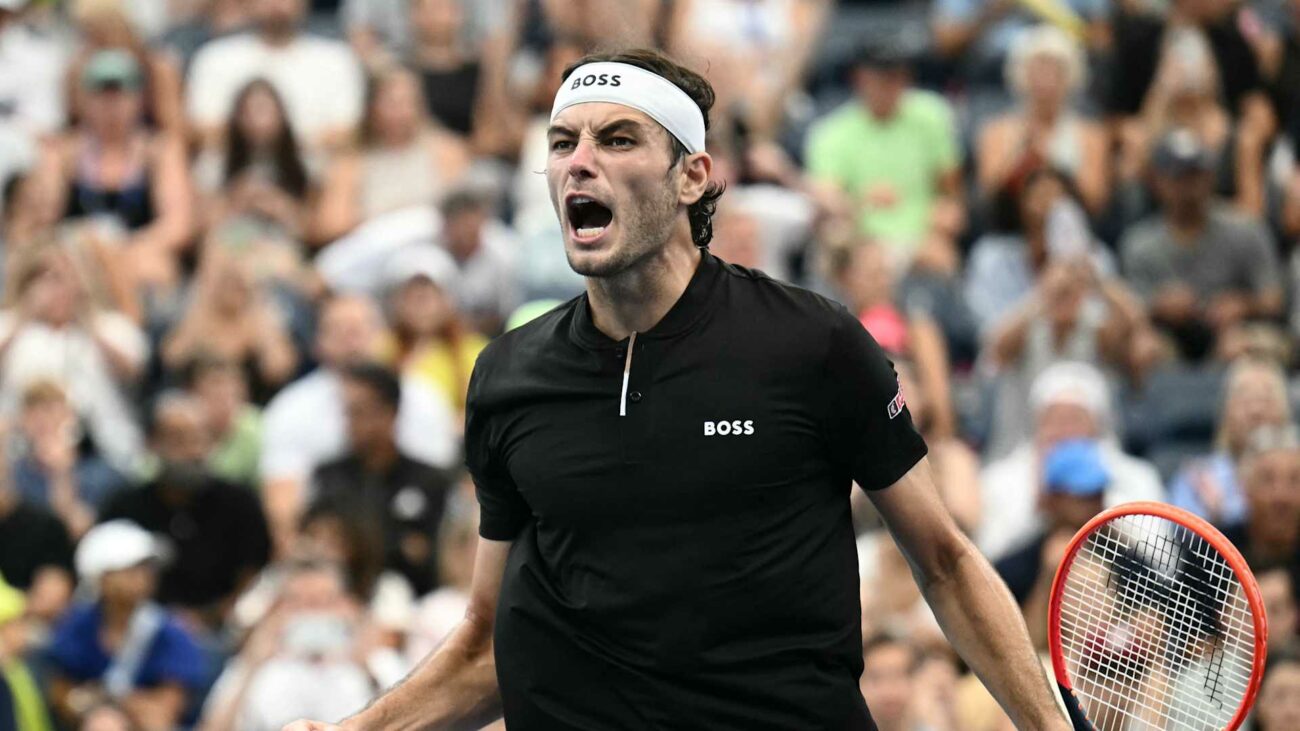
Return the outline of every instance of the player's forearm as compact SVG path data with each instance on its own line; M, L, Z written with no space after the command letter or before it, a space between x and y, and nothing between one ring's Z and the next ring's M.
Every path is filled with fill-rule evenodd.
M497 684L490 627L482 627L472 619L467 619L458 626L447 640L403 681L364 710L340 724L347 731L450 731L462 729L478 729L500 716L500 698Z
M951 562L943 573L929 577L918 577L924 594L950 642L1005 710L1018 728L1069 731L1071 726L1059 709L1054 693L1031 644L1024 620L1009 591L988 562L967 540L964 551Z

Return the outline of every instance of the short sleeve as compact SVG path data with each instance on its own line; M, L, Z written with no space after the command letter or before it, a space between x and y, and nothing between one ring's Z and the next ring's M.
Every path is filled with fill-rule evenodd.
M1247 271L1252 292L1256 295L1283 287L1280 274L1281 264L1277 257L1275 247L1268 231L1263 226L1253 223L1247 224L1246 236L1248 236Z
M140 682L144 685L158 685L174 683L190 689L202 688L205 678L205 658L193 638L174 620L169 618L160 630L153 646L140 671Z
M499 437L494 427L490 404L485 395L484 358L480 357L471 376L466 411L466 464L475 485L476 496L480 506L479 536L489 540L506 541L514 539L532 517L532 513L505 466L500 452Z
M847 183L848 177L843 169L846 160L838 143L840 136L838 129L841 119L838 113L832 113L832 116L823 119L812 127L807 137L804 154L807 172L813 178L819 181L843 185Z
M876 490L890 486L906 474L927 452L926 444L913 425L896 372L884 352L863 326L842 307L837 307L825 368L825 381L827 410L826 429L834 460L848 468L852 477L864 490Z

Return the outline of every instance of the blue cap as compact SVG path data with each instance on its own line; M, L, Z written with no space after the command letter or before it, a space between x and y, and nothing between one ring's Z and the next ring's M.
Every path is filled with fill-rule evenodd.
M1048 454L1044 463L1044 479L1047 493L1069 495L1077 497L1094 497L1102 493L1110 481L1111 475L1104 462L1099 444L1093 440L1065 440L1054 446Z

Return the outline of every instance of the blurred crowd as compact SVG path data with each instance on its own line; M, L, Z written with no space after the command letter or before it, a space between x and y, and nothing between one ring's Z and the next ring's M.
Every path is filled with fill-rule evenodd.
M1103 507L1131 500L1166 500L1214 522L1241 548L1258 576L1270 618L1271 663L1252 725L1263 731L1299 729L1300 447L1293 414L1300 382L1300 0L255 0L0 0L0 731L273 731L296 717L340 718L404 676L462 617L477 533L477 503L462 467L461 438L468 374L487 341L583 290L568 266L544 177L546 116L562 70L591 49L658 46L707 76L719 94L708 138L717 176L729 185L715 220L717 256L818 291L847 305L894 360L948 507L1021 601L1034 641L1045 650L1047 593L1069 537ZM862 689L882 731L1006 731L1012 725L950 650L868 502L857 493L864 636Z

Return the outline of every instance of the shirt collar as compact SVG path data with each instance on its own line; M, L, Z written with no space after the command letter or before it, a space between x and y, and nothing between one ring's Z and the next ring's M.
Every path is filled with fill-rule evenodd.
M684 292L660 321L648 331L638 334L638 338L662 339L680 335L692 327L709 309L709 300L715 289L715 284L722 269L722 263L706 249L702 249L700 261ZM574 340L585 347L599 349L613 348L620 344L596 328L592 318L587 295L584 291L578 300L570 331Z

